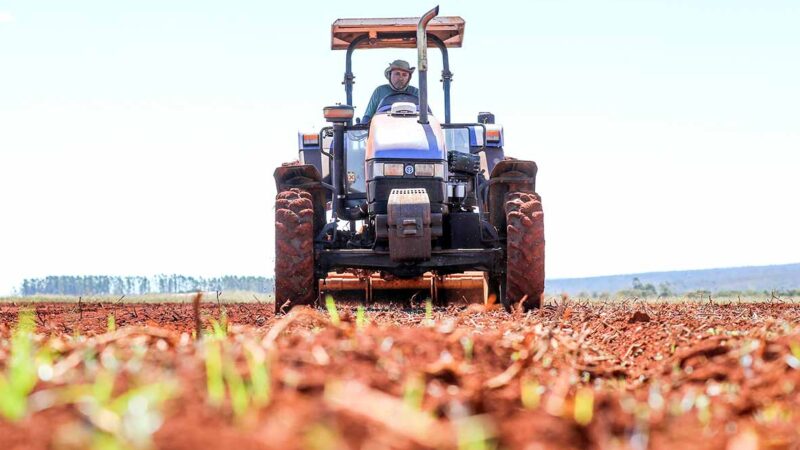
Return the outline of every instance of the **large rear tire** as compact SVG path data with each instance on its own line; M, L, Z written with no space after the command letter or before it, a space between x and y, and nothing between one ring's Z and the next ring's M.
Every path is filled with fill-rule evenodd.
M544 266L545 258L544 249L545 245L543 212L540 197L536 193L510 192L505 197L505 207L507 226L507 262L506 271L507 283L506 301L512 305L526 298L522 305L525 311L540 307L544 290L545 276Z
M318 285L314 272L314 253L313 236L314 207L311 194L302 189L292 188L278 193L276 200L275 223L276 237L275 286L275 314L285 312L297 305L310 305L316 302L318 294Z

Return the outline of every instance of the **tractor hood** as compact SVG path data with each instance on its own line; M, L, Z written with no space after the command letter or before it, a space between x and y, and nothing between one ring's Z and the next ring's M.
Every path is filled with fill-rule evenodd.
M417 115L403 115L379 114L372 118L370 128L366 152L366 160L377 159L409 159L442 160L446 159L446 152L443 133L439 122L433 116L429 116L429 124L419 124Z

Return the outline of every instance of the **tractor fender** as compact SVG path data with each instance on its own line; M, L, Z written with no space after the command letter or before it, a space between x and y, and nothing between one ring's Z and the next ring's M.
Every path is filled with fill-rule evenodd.
M310 188L312 183L321 181L321 176L318 170L313 165L296 163L287 163L275 169L274 174L274 178L276 183L276 187L278 192L286 190L293 187L298 188L306 188L307 183Z
M495 226L501 235L505 236L506 228L505 197L508 192L518 192L535 193L535 181L538 168L534 161L511 159L505 159L494 166L488 181L488 206L490 223Z
M322 183L322 177L314 165L294 163L286 163L274 170L274 177L278 193L294 188L303 189L311 194L314 208L314 233L315 237L321 231L325 224L326 220L325 204L326 202L326 191Z

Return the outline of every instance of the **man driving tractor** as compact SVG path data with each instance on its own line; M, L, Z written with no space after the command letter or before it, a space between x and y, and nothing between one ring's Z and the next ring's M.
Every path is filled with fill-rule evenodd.
M536 186L537 167L535 161L505 158L503 127L493 122L491 113L481 113L476 123L452 123L450 119L450 73L448 49L462 47L464 20L459 17L438 17L438 6L418 18L338 19L331 27L331 49L345 51L344 102L322 108L323 116L330 125L314 133L298 133L298 162L276 168L274 174L277 193L275 211L275 310L278 315L297 305L317 305L332 292L349 297L354 291L367 305L375 300L374 292L390 291L408 304L426 289L433 304L445 305L451 300L498 302L509 311L518 304L524 309L540 307L544 288L544 217ZM364 112L364 123L354 123L352 55L356 49L386 49L417 48L418 72L404 60L395 60L384 69L388 83L375 89ZM429 106L427 48L437 46L442 56L443 116L434 115ZM416 71L419 89L408 84Z
M389 80L389 84L385 84L377 87L371 96L365 111L362 123L368 123L376 112L379 105L384 98L390 95L398 93L402 93L419 97L419 92L416 87L409 85L410 80L415 68L410 66L409 62L402 60L395 60L385 69L385 77Z

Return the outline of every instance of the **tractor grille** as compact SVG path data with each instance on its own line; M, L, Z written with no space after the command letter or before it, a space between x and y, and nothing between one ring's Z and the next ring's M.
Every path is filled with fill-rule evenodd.
M367 183L368 197L370 212L376 214L387 214L387 205L390 193L394 189L425 189L431 202L431 213L440 213L442 210L442 203L444 202L445 188L446 184L440 179L400 178L386 177L372 180Z

